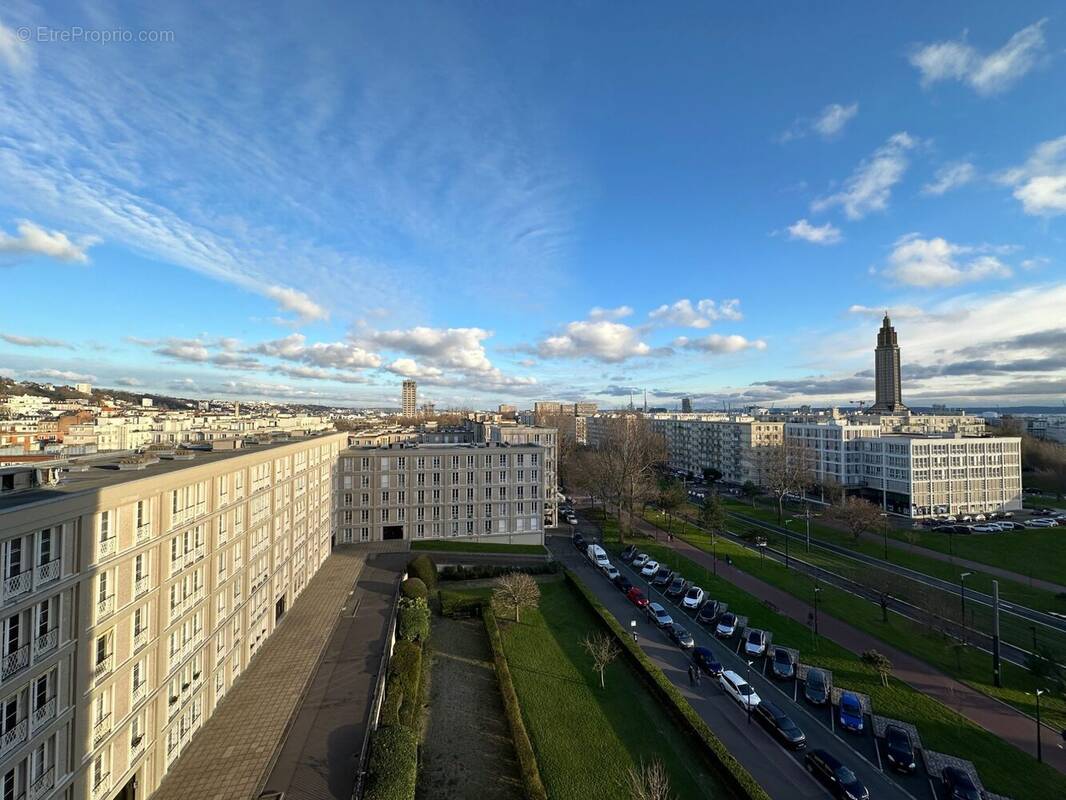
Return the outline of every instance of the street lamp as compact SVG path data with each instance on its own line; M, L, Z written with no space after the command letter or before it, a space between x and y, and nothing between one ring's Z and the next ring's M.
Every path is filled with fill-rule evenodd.
M751 712L752 708L751 697L750 693L747 697L746 707L747 713L747 721L749 725L751 722ZM747 674L749 690L753 691L751 684L751 670L753 663L752 661L747 661Z
M789 567L789 541L791 537L790 534L786 533L784 539L785 537L785 564L787 570ZM795 518L790 518L785 520L785 524L786 528Z
M1041 722L1040 699L1041 695L1047 692L1045 690L1039 689L1035 691L1036 705L1037 746L1037 758L1038 762L1042 762L1042 745Z
M637 626L637 622L634 618L630 623L633 640L636 643L638 640Z
M960 594L963 634L963 642L966 643L967 631L965 611L965 579L973 573L969 572L964 572L960 574Z
M813 591L814 593L814 632L816 636L818 633L818 610L819 596L821 588L816 586Z
M882 512L881 516L883 520L883 532L884 554L884 560L889 562L888 537L888 512Z

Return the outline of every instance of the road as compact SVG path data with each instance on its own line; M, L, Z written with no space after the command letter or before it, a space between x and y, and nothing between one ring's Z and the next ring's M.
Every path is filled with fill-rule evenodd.
M641 647L671 679L724 744L775 800L800 800L826 797L827 791L803 770L802 754L783 749L754 719L749 722L743 709L712 680L705 677L699 687L690 687L687 675L689 656L679 649L572 546L568 536L552 536L548 545L556 557L579 576L626 629L635 627ZM687 625L698 646L709 647L725 667L750 676L749 681L761 698L773 700L806 732L809 749L820 748L830 751L855 772L877 800L928 800L934 796L928 780L920 776L906 780L909 790L879 769L876 743L871 735L848 737L850 742L834 730L829 713L795 700L796 684L771 681L763 676L761 659L750 671L747 662L735 652L738 642L722 643L691 621ZM679 621L685 614L655 590L652 598L665 605ZM626 565L618 564L636 582L641 580ZM587 525L587 533L595 535L595 526Z

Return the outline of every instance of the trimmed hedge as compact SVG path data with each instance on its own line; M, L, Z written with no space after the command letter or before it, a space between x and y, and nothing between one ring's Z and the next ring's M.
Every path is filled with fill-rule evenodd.
M384 700L381 711L381 724L386 726L401 724L413 730L418 730L420 715L422 668L423 651L421 647L413 642L400 640L396 643L390 662Z
M383 725L376 730L372 737L366 788L364 795L364 800L413 800L416 790L418 763L418 735L402 725Z
M569 570L564 570L566 577L613 634L625 653L638 665L650 684L665 701L666 705L683 724L690 728L704 746L711 760L719 769L721 775L740 797L756 800L770 800L769 796L747 770L729 751L687 701L677 688L653 662L576 575Z
M502 638L494 615L490 607L485 607L482 613L492 652L498 682L506 714L510 727L527 800L547 800L548 796L540 775L535 753L524 723L517 696L504 652Z
M520 572L532 575L555 574L559 572L561 568L560 562L552 561L547 563L524 565L494 565L490 564L476 565L450 565L442 567L439 574L440 579L452 581L488 579L516 572Z
M423 599L416 599L400 598L399 603L399 608L397 616L397 634L400 639L421 642L427 640L429 636L430 622L430 612L427 601Z
M463 592L440 590L438 594L438 598L441 616L453 618L480 615L485 601L479 597L473 597Z
M407 568L408 576L418 578L424 583L428 590L432 590L436 588L437 580L437 568L435 563L431 557L425 554L420 554L409 561Z
M420 578L414 577L410 577L402 582L400 588L401 596L410 599L428 599L428 590L426 584Z

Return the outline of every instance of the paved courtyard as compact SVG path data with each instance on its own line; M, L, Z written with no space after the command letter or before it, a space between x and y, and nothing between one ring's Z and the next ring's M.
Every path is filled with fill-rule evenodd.
M172 767L152 797L156 800L252 800L271 765L273 758L318 663L335 624L362 569L366 552L344 546L336 548L294 603L280 626L263 644L255 658Z

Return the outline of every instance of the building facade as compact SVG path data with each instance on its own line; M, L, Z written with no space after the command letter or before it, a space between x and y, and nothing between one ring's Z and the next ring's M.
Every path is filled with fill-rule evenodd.
M340 453L336 516L338 542L364 542L458 537L514 543L543 543L543 498L545 493L547 448L542 445L493 442L482 444L403 444L374 448L348 448Z
M416 381L408 379L403 381L402 386L402 404L401 412L404 417L415 417L417 410L417 388Z
M157 451L152 455L82 462L64 468L11 468L4 474L0 496L3 640L0 692L4 709L0 740L0 783L5 797L33 800L55 797L106 800L148 797L330 552L334 467L346 437L344 433L212 452Z
M879 437L881 433L880 425L872 423L859 423L842 418L819 422L789 422L785 424L785 435L787 444L802 447L816 482L821 485L835 484L845 488L864 486L863 457L863 437Z
M902 402L900 350L898 344L896 332L886 312L882 326L878 334L875 352L875 402L870 411L888 414L898 414L907 410Z

